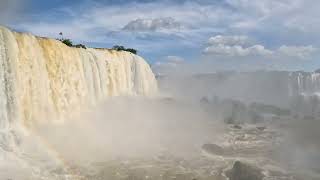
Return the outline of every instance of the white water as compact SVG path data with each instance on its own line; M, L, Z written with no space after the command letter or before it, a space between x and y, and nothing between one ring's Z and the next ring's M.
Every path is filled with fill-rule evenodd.
M290 95L301 95L305 96L312 95L318 95L320 92L320 74L318 73L308 73L296 72L294 73L290 73L289 78L289 91Z
M50 120L61 120L67 118L66 115L72 112L80 112L82 108L86 108L99 102L111 96L134 96L138 95L149 96L156 92L157 86L155 78L148 64L139 56L126 52L120 52L100 49L86 49L70 48L56 40L36 37L30 34L25 34L13 32L1 26L0 29L0 130L10 129L15 121L21 121L17 124L22 124L26 126L31 126L36 121L40 121L44 123Z
M29 179L24 176L24 172L31 174L44 171L36 169L41 166L47 168L42 160L54 161L60 157L44 140L32 130L38 126L49 124L61 124L69 119L75 118L96 105L113 96L153 96L157 90L157 82L151 69L143 58L128 52L121 52L104 49L87 49L71 48L56 40L37 37L30 34L17 33L0 26L0 178ZM34 163L42 162L39 166Z

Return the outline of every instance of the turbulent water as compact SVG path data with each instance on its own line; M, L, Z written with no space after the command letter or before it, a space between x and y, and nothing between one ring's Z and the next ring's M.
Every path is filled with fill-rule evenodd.
M8 173L20 175L22 179L29 179L26 177L23 178L23 173L13 170L13 167L19 168L24 167L32 167L25 164L31 156L26 158L20 144L31 144L27 146L41 146L39 148L50 155L50 148L41 138L34 135L33 128L42 124L54 123L59 124L96 105L108 98L114 96L153 96L157 90L157 83L154 74L143 58L128 52L122 52L104 49L92 49L70 48L57 40L37 37L30 34L20 33L14 32L4 27L0 27L0 158L2 163L0 163L0 178L12 178L4 174ZM34 168L33 170L27 170L31 174L35 172ZM26 134L31 141L25 140ZM33 149L29 151L37 151Z
M315 73L296 72L294 73L290 73L289 76L290 83L289 88L289 92L292 96L295 92L296 94L305 95L316 95L320 93L320 73L314 72Z
M88 49L70 48L56 40L36 37L29 34L25 34L13 32L3 27L0 27L0 97L1 101L0 114L0 129L8 129L11 123L17 120L21 121L25 125L30 126L35 120L46 120L51 119L58 120L64 117L71 109L75 112L80 108L84 106L93 105L102 100L108 97L113 96L150 95L155 92L157 87L155 78L148 64L140 57L127 52L119 52L110 50L96 49Z

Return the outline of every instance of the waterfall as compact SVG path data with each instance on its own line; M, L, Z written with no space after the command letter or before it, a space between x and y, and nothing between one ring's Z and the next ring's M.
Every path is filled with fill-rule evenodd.
M122 51L121 52L105 49L95 49L91 48L85 49L69 47L57 40L37 37L30 34L18 33L0 26L0 131L8 130L15 124L22 124L25 126L31 126L35 121L44 122L51 120L60 120L65 118L71 112L79 112L83 109L96 104L111 96L151 96L157 91L157 85L155 77L148 64L140 57L131 53Z
M294 72L289 74L289 91L291 96L299 95L306 96L318 95L320 92L320 73L312 72L314 73L300 72Z

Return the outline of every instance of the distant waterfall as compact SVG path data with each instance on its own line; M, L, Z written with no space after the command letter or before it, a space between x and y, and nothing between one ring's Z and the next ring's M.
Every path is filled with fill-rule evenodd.
M320 73L315 73L297 72L293 72L289 74L289 91L290 95L294 96L295 95L300 95L305 96L316 95L320 94Z

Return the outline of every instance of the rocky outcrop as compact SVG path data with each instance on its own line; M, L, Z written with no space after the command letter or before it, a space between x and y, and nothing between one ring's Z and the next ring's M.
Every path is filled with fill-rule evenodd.
M239 161L236 161L233 166L232 169L229 170L225 173L227 177L231 180L262 180L264 177L260 169L250 165L243 163Z

